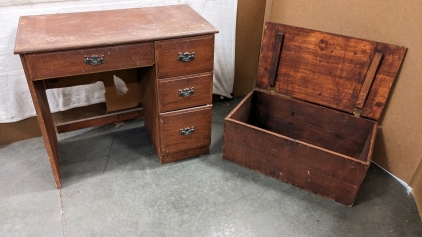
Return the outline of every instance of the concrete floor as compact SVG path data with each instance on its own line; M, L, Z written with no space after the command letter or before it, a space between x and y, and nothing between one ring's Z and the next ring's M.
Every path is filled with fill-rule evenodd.
M143 126L143 120L139 119L117 128L113 125L59 135L62 180L63 190L56 190L42 139L36 138L0 147L0 236L243 236L422 236L422 224L413 197L407 194L405 188L381 169L372 164L358 195L355 206L350 208L238 166L221 159L223 119L240 100L236 99L231 101L214 103L211 154L166 165L160 165L154 149Z

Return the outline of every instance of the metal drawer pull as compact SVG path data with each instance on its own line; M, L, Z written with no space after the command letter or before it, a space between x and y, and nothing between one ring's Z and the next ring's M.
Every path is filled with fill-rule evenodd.
M179 52L178 56L178 60L183 62L187 62L192 61L195 59L195 52L192 52L191 54L188 52L183 53Z
M190 88L191 89L187 88L186 88L182 90L180 88L178 95L180 97L187 97L193 95L195 91L194 92L194 87Z
M99 59L97 55L93 55L92 54L91 59L86 55L84 56L85 60L84 59L85 64L93 65L94 66L99 65L105 63L104 55L101 55L101 56Z
M191 128L187 127L183 129L180 129L179 133L181 134L179 135L189 135L193 133L195 130L193 125Z

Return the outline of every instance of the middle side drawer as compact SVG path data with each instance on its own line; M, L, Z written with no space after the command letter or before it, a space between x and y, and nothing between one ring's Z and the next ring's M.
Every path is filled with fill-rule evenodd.
M180 109L203 105L212 103L212 89L213 77L211 73L207 74L197 75L189 77L177 78L170 79L166 80L158 80L158 90L159 108L160 112L165 112Z

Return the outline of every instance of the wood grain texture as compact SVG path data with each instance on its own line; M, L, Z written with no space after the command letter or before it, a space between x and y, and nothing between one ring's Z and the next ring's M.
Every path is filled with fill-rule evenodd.
M279 62L281 53L283 38L284 37L283 33L278 33L275 35L275 39L273 51L274 52L272 58L269 73L269 81L268 83L270 87L274 87L274 85L277 73L279 66Z
M209 152L211 125L211 105L194 109L171 112L160 115L160 106L166 110L174 110L211 103L212 99L212 76L214 57L214 33L218 32L214 27L187 5L177 5L161 7L118 10L21 17L15 45L15 53L20 55L36 110L38 119L49 157L57 187L60 188L59 162L57 150L57 140L55 130L46 95L45 88L58 88L102 81L105 86L108 111L116 105L116 110L142 103L143 110L138 109L58 124L57 129L58 133L135 118L144 115L146 128L161 161L166 162L188 158L193 155L203 154ZM173 133L164 129L170 128L184 117L188 117L187 122L195 122L196 130L191 141L173 137ZM195 87L198 92L191 98L173 98L172 89L179 87L176 92L180 89ZM126 83L128 91L124 96L117 95L114 86L114 79L116 75ZM195 61L184 63L177 60L179 52L195 52ZM92 55L104 56L105 62L94 66L85 63L85 56L92 58ZM159 83L158 74L165 78ZM128 105L127 97L133 98ZM179 78L168 77L184 76Z
M21 16L19 23L14 52L15 54L56 51L84 48L151 41L169 38L184 37L217 33L217 29L187 5L175 5L171 6L162 6L156 7L112 10L44 15L32 16Z
M249 124L302 141L330 150L356 158L360 155L367 139L372 130L375 122L367 119L356 118L352 115L304 102L264 92L256 91L253 96L250 116L248 120Z
M61 188L60 175L60 170L58 152L58 143L52 116L46 94L46 90L42 81L32 81L28 71L26 63L22 54L20 57L25 74L27 79L28 85L34 105L36 112L38 121L45 145L49 159L54 178L57 188Z
M160 114L160 125L161 147L161 152L164 154L170 154L178 151L189 150L201 147L209 146L211 141L211 131L212 109L212 104L204 106L169 112ZM194 126L195 131L191 134L187 135L180 135L180 129L190 128Z
M206 36L202 36L160 41L155 42L155 47L156 51L155 55L155 59L157 67L157 74L158 78L172 77L191 74L209 72L213 71L214 59L214 35L208 35ZM188 52L189 53L195 52L195 59L188 62L179 61L178 56L179 52L182 53Z
M227 117L241 122L247 123L250 119L252 113L251 108L252 110L252 98L254 97L255 91L251 91L250 93L246 95L244 99L237 105Z
M101 102L103 103L94 104L82 107L78 107L63 111L57 112L52 114L53 119L56 125L58 124L62 124L74 121L86 119L92 117L99 116L103 115L107 113L107 109L106 104L105 102Z
M226 117L222 157L232 162L242 166L256 171L299 187L314 193L336 201L348 206L352 206L359 188L366 174L370 161L366 162L362 162L356 159L344 157L321 149L276 133L271 132L248 125Z
M152 43L142 43L140 44L121 45L119 46L94 48L46 53L30 54L26 54L25 57L32 80L39 80L49 78L69 76L116 70L149 66L154 65L154 51ZM91 58L92 54L99 56L104 55L105 63L95 66L84 63L85 55Z
M360 90L358 98L356 102L356 108L362 109L363 106L366 100L366 98L370 89L380 63L382 57L382 53L376 52L372 60L362 86Z
M56 124L56 130L58 133L62 133L91 127L104 125L122 121L130 120L138 118L143 116L143 109L141 108L134 109L107 114L102 115L74 121L64 123Z
M211 73L209 74L178 78L163 80L158 80L158 88L159 92L158 97L160 108L160 112L165 112L180 109L203 105L212 103L212 89L213 77ZM186 88L190 89L194 87L194 94L186 97L179 96L179 90L183 90Z
M144 101L143 106L144 111L144 115L145 127L154 146L158 154L161 154L161 149L159 131L160 128L159 125L158 101L157 96L157 89L156 82L157 84L156 73L156 67L154 66L147 71L141 79L140 94L143 95L142 101Z
M384 56L372 87L367 99L368 104L364 106L362 116L378 119L387 96L404 56L405 47L391 45L360 39L274 23L270 22L266 24L263 38L256 87L264 89L270 89L268 84L270 65L272 59L275 39L277 33L283 33L284 37L275 86L275 91L301 100L308 101L340 110L351 113L354 111L355 105L367 71L375 52L380 52Z
M210 153L210 147L208 144L208 146L187 150L182 151L169 154L164 154L160 155L160 163L162 164L166 164L168 163L177 161L201 155L208 154Z
M361 116L373 119L378 120L382 112L388 98L390 91L395 80L397 76L405 56L407 48L383 43L378 43L375 51L382 53L383 57L381 65L379 66L378 71L372 84L371 90L370 90L363 108L362 109Z
M374 122L372 130L367 139L361 153L357 159L359 160L366 161L371 161L375 143L375 141L377 133L378 126L378 122Z

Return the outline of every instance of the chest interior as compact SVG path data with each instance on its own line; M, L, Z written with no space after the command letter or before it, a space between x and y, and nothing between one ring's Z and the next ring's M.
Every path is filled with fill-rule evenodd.
M278 95L271 94L264 91L256 90L249 94L240 105L228 118L235 120L242 123L274 133L281 135L286 139L304 143L309 146L313 146L331 152L342 154L367 163L370 159L367 155L371 138L375 136L375 130L378 122L367 119L360 118L332 109Z

